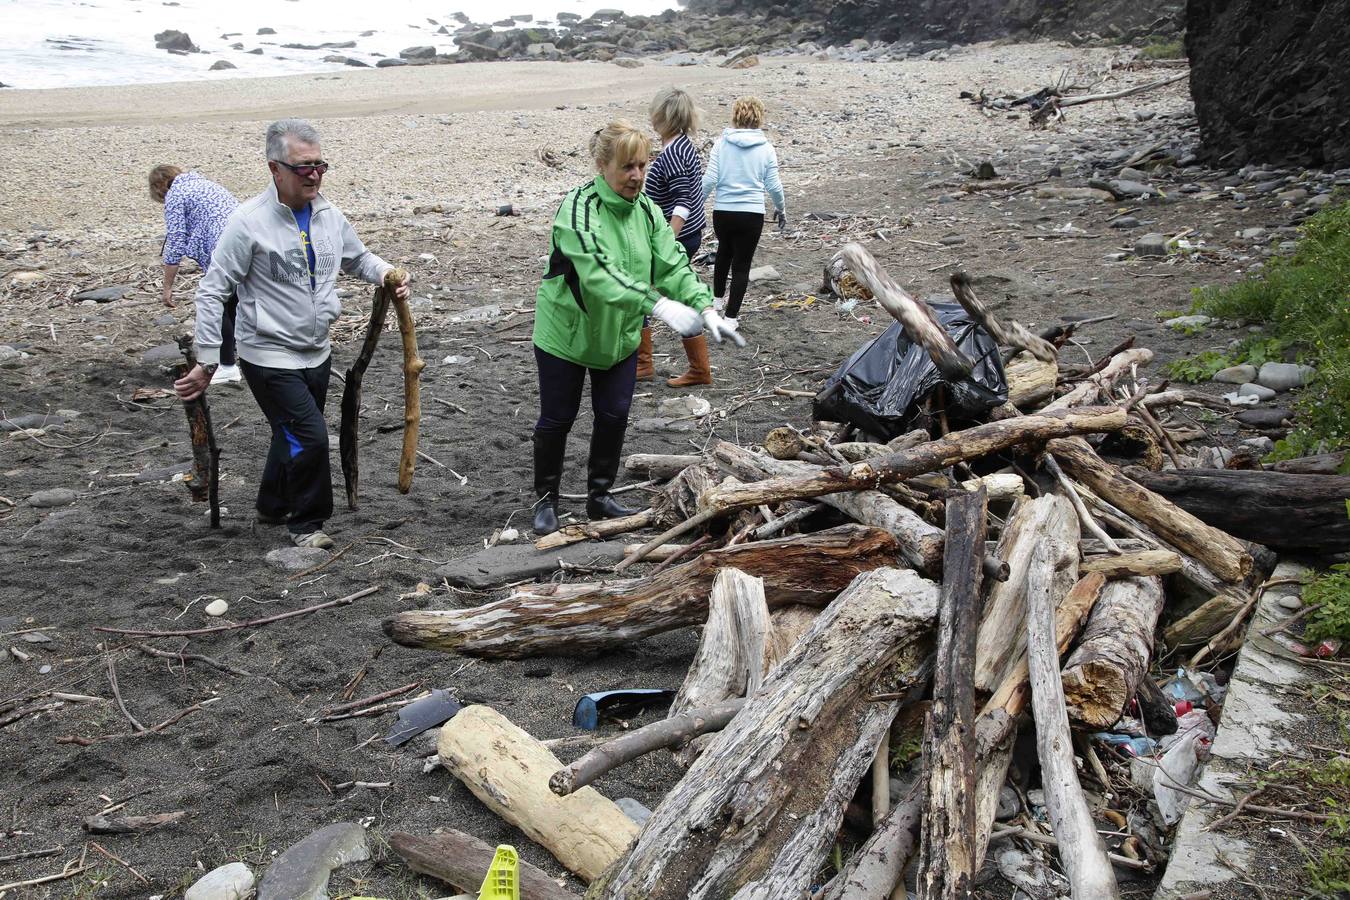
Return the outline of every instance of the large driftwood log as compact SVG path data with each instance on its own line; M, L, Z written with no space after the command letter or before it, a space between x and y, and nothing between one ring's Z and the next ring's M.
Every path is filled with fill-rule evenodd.
M920 897L924 900L968 897L978 862L974 859L976 770L973 738L975 717L973 674L976 636L980 615L980 588L986 526L986 493L982 488L973 493L956 494L947 501L945 547L932 704L928 717L924 742L927 783L920 862Z
M1058 350L1046 340L1032 333L1015 321L1002 322L989 311L977 298L968 275L962 272L951 275L950 281L953 292L958 302L973 319L984 327L998 344L1023 350L1045 363L1056 363Z
M1195 558L1226 582L1239 584L1252 568L1252 557L1238 540L1223 531L1208 525L1164 498L1128 478L1117 468L1101 460L1088 444L1080 438L1052 440L1047 446L1071 475L1098 495L1147 526L1176 549Z
M1100 571L1108 578L1117 578L1127 576L1167 575L1181 570L1182 564L1179 554L1169 550L1145 550L1125 553L1098 555L1084 558L1080 565L1080 572Z
M1005 367L1005 377L1008 387L1008 402L1019 409L1028 409L1053 395L1058 376L1058 366L1053 362L1044 362L1026 353L1018 353Z
M1024 416L1014 419L975 426L882 459L862 462L846 467L826 469L803 477L776 478L728 489L718 488L703 497L702 506L724 513L773 501L813 498L848 491L873 488L995 453L1020 444L1041 442L1070 435L1115 431L1125 426L1125 412L1113 406Z
M1163 606L1164 595L1160 579L1156 577L1131 577L1109 582L1086 625L1079 644L1062 669L1062 682L1069 716L1075 721L1097 729L1108 728L1118 720L1146 672L1152 653L1154 631Z
M548 789L549 777L563 766L543 745L487 705L471 705L462 710L441 728L437 752L442 764L494 813L518 828L554 855L565 867L587 881L594 880L617 859L621 857L639 831L636 825L619 807L588 786L561 798Z
M414 871L434 877L451 885L456 889L476 895L496 853L496 848L462 831L443 827L434 834L422 837L396 831L389 836L389 845ZM521 897L530 900L578 900L577 896L561 887L543 871L521 859L518 863L517 876Z
M1173 622L1164 631L1164 641L1170 647L1181 647L1203 644L1216 635L1231 623L1234 617L1249 602L1249 593L1243 590L1233 588L1220 591L1184 617Z
M1231 535L1284 551L1342 552L1350 548L1350 520L1346 514L1346 503L1350 496L1350 476L1294 474L1257 470L1192 469L1155 472L1132 466L1123 470L1127 477L1171 501L1204 522Z
M589 890L587 898L641 898L645 900L750 900L805 896L835 836L846 805L872 762L878 741L894 715L896 703L866 701L880 675L901 682L912 681L930 655L932 621L936 611L937 587L911 572L883 569L860 575L819 618L725 730L720 733L651 816L630 853Z
M404 388L405 402L403 439L398 472L398 490L406 495L410 490L415 469L420 419L420 375L425 365L419 355L413 317L409 302L399 298L396 294L391 297L395 307L402 341L404 367ZM393 269L384 277L385 289L392 292L395 286L407 280L407 273L400 269Z
M663 480L673 478L690 466L702 462L704 458L698 455L676 455L635 453L625 458L625 468L635 473L646 474L651 478Z
M626 646L640 638L706 620L708 596L717 570L728 565L765 579L766 599L772 608L797 602L823 607L859 573L895 562L898 549L894 538L880 530L854 526L843 526L814 534L741 544L708 552L647 578L616 580L592 584L536 585L522 588L503 599L470 609L402 612L383 622L386 634L401 644L485 657L516 658L545 653L584 653Z
M393 289L382 285L375 290L371 312L361 349L345 375L341 406L339 433L340 457L349 509L357 510L359 503L359 447L358 442L363 378L375 351L382 333Z
M858 243L848 243L836 253L835 258L843 261L859 283L868 289L884 309L901 324L909 338L924 349L948 380L960 380L969 377L975 365L957 346L928 305L912 297L894 282L873 256Z
M702 632L699 647L670 709L671 717L689 709L709 706L729 698L748 696L759 687L766 669L765 654L771 623L762 579L751 576L737 569L728 567L719 571L714 580L708 604L708 618Z
M735 697L704 707L690 709L624 734L590 751L550 777L549 787L556 795L565 796L593 782L602 775L635 758L662 748L685 746L699 736L723 729L745 704L745 697Z
M978 634L974 678L975 688L984 691L994 691L1022 656L1025 643L1026 598L1033 581L1044 585L1058 601L1077 580L1079 523L1071 503L1061 495L1049 494L1018 504L1003 531L997 555L1009 564L1008 581L994 584L989 592ZM1035 548L1043 544L1051 550L1046 571L1036 571L1032 565Z
M1269 467L1272 471L1295 474L1312 474L1329 475L1344 474L1346 470L1346 463L1347 451L1340 451L1332 453L1321 454L1276 462Z
M1075 898L1102 900L1119 897L1114 873L1084 797L1077 773L1061 681L1054 620L1055 598L1048 589L1029 587L1027 593L1027 656L1032 688L1032 702L1047 809L1058 844L1058 851ZM1054 564L1053 548L1042 544L1033 555L1032 570L1046 570Z
M904 562L925 573L935 577L941 573L943 532L883 493L871 489L825 495L821 500L862 524L883 529L896 537ZM718 441L712 448L714 460L745 483L772 477L802 477L821 470L807 463L778 460L756 454L730 442Z

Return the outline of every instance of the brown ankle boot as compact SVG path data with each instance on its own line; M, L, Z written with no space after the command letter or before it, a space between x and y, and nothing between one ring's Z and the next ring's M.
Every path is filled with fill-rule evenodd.
M636 376L637 380L650 380L654 378L655 372L653 364L653 353L651 327L643 327L641 331L641 337L638 349Z
M712 384L712 379L706 340L704 334L683 340L683 345L688 358L689 366L688 370L681 375L667 380L667 384L671 387L681 387Z

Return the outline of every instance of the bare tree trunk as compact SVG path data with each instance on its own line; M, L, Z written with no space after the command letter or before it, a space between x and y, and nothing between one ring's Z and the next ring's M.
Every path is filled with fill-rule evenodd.
M1107 728L1117 721L1145 675L1152 653L1154 631L1165 600L1161 582L1157 577L1131 577L1109 581L1087 624L1078 646L1065 665L1062 673L1063 687L1069 716L1076 721L1098 729Z
M1043 362L1028 354L1020 353L1005 365L1005 376L1008 386L1008 402L1019 409L1029 409L1044 400L1052 396L1057 383L1058 367L1054 362Z
M1181 570L1182 564L1179 554L1169 550L1145 550L1114 555L1108 554L1085 557L1080 565L1080 572L1100 571L1108 578L1118 578L1128 576L1157 576L1170 574Z
M685 469L703 461L704 457L695 455L638 454L630 454L625 461L625 468L630 471L645 474L654 479L672 479Z
M398 643L491 658L517 658L546 653L584 653L626 646L643 637L706 620L708 595L717 570L728 565L765 579L766 599L772 608L800 602L823 607L859 573L894 562L898 549L894 538L884 532L859 526L844 526L817 533L737 545L705 553L647 578L616 580L591 584L537 585L522 588L503 599L470 609L401 612L383 622L385 633Z
M1026 626L1028 659L1039 756L1047 807L1063 864L1075 898L1082 900L1107 900L1120 897L1114 874L1088 808L1078 779L1060 675L1054 623L1055 599L1047 583L1028 588ZM1053 549L1042 544L1034 554L1033 569L1044 570L1053 565Z
M976 789L974 742L974 683L975 641L979 623L981 578L986 528L986 493L982 487L973 493L956 494L947 501L945 549L933 694L924 743L927 777L927 791L920 861L920 897L926 900L968 897L978 864L974 857Z
M917 843L923 807L923 794L917 781L909 794L893 808L872 834L846 861L843 869L827 883L818 896L819 900L888 900L897 885Z
M813 626L653 813L630 853L589 890L588 898L641 898L645 900L709 900L799 897L806 893L835 837L845 806L870 765L881 734L895 713L895 703L866 701L879 675L911 682L929 657L932 621L936 611L937 587L911 572L883 569L861 575L817 620Z

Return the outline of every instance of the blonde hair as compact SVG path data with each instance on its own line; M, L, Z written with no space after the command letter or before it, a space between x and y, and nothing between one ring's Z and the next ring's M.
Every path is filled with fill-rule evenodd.
M679 134L692 135L697 129L699 122L698 112L690 96L686 91L672 86L663 89L657 93L650 106L650 119L653 126L663 137L669 134Z
M731 118L732 126L738 128L761 128L765 120L765 108L763 102L755 97L743 97L736 100L733 106Z
M617 158L626 164L635 160L647 161L651 153L651 140L626 120L617 119L595 132L590 141L590 151L597 167L601 168Z
M159 203L164 203L169 188L178 175L182 174L183 170L176 166L168 164L155 166L149 173L149 192L152 199Z

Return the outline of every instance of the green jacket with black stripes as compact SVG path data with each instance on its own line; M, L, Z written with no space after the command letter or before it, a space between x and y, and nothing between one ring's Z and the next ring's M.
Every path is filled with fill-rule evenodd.
M662 295L701 311L712 303L712 291L698 277L659 208L642 192L632 202L615 193L599 174L594 180L569 192L555 216L550 243L549 267L537 292L533 343L545 352L592 369L609 369L632 354L638 346L643 320Z

